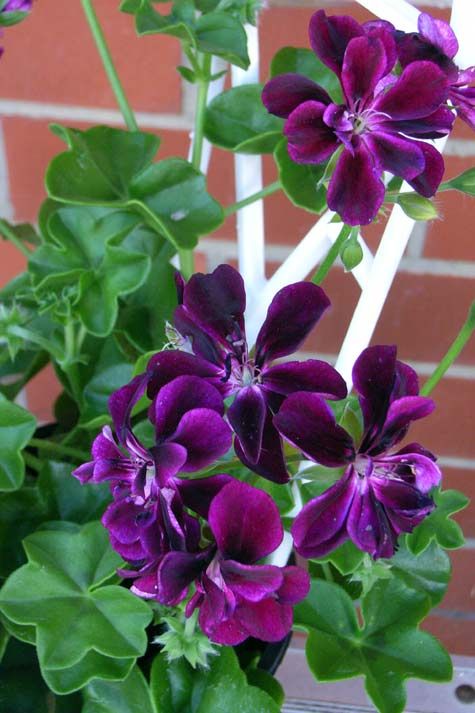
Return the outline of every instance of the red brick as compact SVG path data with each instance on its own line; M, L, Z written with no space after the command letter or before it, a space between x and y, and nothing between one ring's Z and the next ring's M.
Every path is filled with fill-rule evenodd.
M468 507L456 514L454 518L461 526L466 537L475 537L475 470L466 470L450 468L442 468L443 472L443 487L446 489L453 488L464 493L470 500Z
M475 549L460 549L450 553L452 565L452 573L451 578L447 592L440 606L444 609L460 611L475 611Z
M439 639L448 651L452 654L464 656L475 656L475 621L461 618L449 618L433 615L423 622L421 628L427 631Z
M19 273L25 269L26 265L26 259L12 244L2 240L0 243L0 288L3 286Z
M51 365L49 365L33 378L29 383L26 390L28 407L35 415L40 423L48 423L54 420L53 406L56 399L62 391L62 388Z
M0 77L0 96L5 98L88 106L116 108L116 102L109 85L79 2L58 2L54 0L42 0L35 4L31 17L20 25L8 30L2 40L5 50ZM107 0L96 0L95 5L106 34L119 73L132 106L137 110L160 112L179 112L181 105L181 82L174 68L180 61L180 46L176 39L162 35L136 37L132 17L119 12L118 3Z

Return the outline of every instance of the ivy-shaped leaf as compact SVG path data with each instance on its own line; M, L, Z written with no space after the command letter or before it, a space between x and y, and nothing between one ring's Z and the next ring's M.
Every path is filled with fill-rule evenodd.
M92 522L77 531L39 531L25 539L24 546L29 562L10 576L0 592L0 611L15 624L35 626L38 655L43 676L53 690L59 693L67 693L82 687L93 678L124 678L128 673L136 657L144 653L147 643L145 628L150 622L152 615L149 606L122 587L104 584L114 573L121 560L110 548L107 533L98 522Z
M404 710L406 698L404 680L410 676L432 681L449 681L452 674L451 658L436 639L416 626L426 611L426 598L424 594L408 590L400 580L393 578L376 584L363 600L362 609L364 625L360 627L351 598L337 585L323 581L313 581L310 594L305 601L297 606L295 612L295 622L309 632L306 647L307 659L311 670L318 680L327 682L364 675L367 692L381 713L400 713Z
M51 215L48 223L49 239L32 254L29 263L37 294L61 293L66 289L71 291L71 301L85 328L95 336L105 336L111 332L117 318L119 297L134 291L145 281L150 269L150 258L145 254L124 249L119 244L132 231L141 229L139 217L130 214L97 207L73 206L61 208Z
M24 480L25 467L21 452L33 435L36 428L36 420L33 415L18 405L11 402L0 394L0 491L10 491L18 489Z
M460 525L451 519L452 515L468 506L470 500L462 493L452 489L443 491L438 489L433 495L437 508L417 526L411 534L407 535L406 540L408 547L415 555L424 551L432 540L436 540L441 546L447 549L455 549L463 546L465 539Z
M217 11L200 16L197 20L195 27L196 46L199 51L208 53L218 56L243 69L248 69L250 61L247 51L247 37L243 26L239 19L228 13Z
M46 461L39 475L38 482L39 491L47 508L47 514L44 520L62 520L82 524L100 518L111 499L110 490L106 483L98 484L82 484L70 474L74 467L70 464L62 462Z
M93 681L83 690L84 702L82 713L155 713L151 698L149 687L142 673L138 667L134 667L124 680L111 682L99 680Z
M236 654L231 647L222 647L219 655L210 659L208 669L194 669L183 659L168 662L163 654L157 656L152 666L151 681L152 696L158 713L217 713L278 713L279 708L272 698L262 690L247 683L246 676L240 667Z
M282 139L283 120L268 113L261 100L262 84L246 84L224 91L211 101L207 108L205 116L205 136L214 144L223 148L237 152L253 154L268 153L273 151L277 143Z
M172 158L150 165L159 141L153 136L103 127L96 127L85 132L69 129L59 129L69 144L69 150L57 156L51 163L47 171L46 182L49 195L57 201L80 205L108 207L127 212L138 217L153 230L171 242L175 248L194 248L200 235L211 232L221 224L224 218L221 206L206 192L206 178L182 158ZM134 145L130 137L136 137L139 146ZM124 151L124 160L116 159Z
M386 560L392 574L401 580L408 589L412 589L417 592L421 592L428 598L428 609L438 605L444 597L450 579L451 565L449 557L435 542L431 542L421 553L415 555L401 542L398 552L390 560Z
M298 164L291 160L287 148L287 139L283 138L279 142L274 153L274 158L277 166L282 187L287 196L293 204L308 211L319 214L326 210L326 190L322 182L325 171L326 164Z
M311 79L325 89L330 95L335 103L342 103L343 99L341 87L337 75L333 72L320 61L312 50L306 48L284 47L279 50L273 58L271 63L270 72L271 77L286 73L294 73L303 75Z

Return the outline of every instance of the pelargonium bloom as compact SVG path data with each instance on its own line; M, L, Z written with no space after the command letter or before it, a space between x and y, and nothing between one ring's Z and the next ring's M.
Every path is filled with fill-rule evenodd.
M452 127L454 115L444 104L449 93L446 74L432 61L417 61L407 66L399 77L391 74L397 59L394 29L389 23L374 22L361 25L349 16L328 16L320 9L312 17L309 30L312 48L321 61L339 76L344 98L344 104L335 103L325 89L306 77L295 74L285 74L274 77L264 87L262 99L269 112L286 119L284 132L288 139L288 152L296 163L317 164L328 161L335 152L340 151L329 185L327 197L328 206L335 211L350 225L365 225L373 220L384 200L385 188L382 178L384 170L403 178L419 193L427 197L434 195L441 181L444 169L443 157L434 147L415 138L431 138L447 134Z
M211 502L207 520L215 541L205 552L197 553L171 552L163 558L158 573L159 600L166 604L179 600L194 580L196 584L196 592L187 604L186 613L188 617L199 606L199 625L212 641L226 645L236 645L251 636L266 641L279 641L290 631L292 624L292 605L304 599L309 590L309 577L302 568L294 566L279 567L274 565L258 564L260 560L274 551L282 542L283 532L278 509L271 497L262 491L240 481L232 480L221 489Z
M8 0L4 6L1 10L2 13L15 12L28 12L32 9L33 0Z
M462 71L453 61L459 49L457 38L449 24L442 20L434 18L426 13L420 13L418 20L418 33L399 33L397 45L398 56L403 68L415 61L430 60L439 66L447 76L449 84L448 97L461 119L467 123L471 128L475 130L475 86L469 86L475 84L475 65Z
M237 455L249 468L276 482L286 482L288 477L279 436L272 423L272 417L288 393L305 390L317 392L330 399L345 398L346 386L341 376L326 362L313 359L274 364L274 360L289 355L298 349L330 304L323 290L310 282L300 282L285 287L276 294L257 337L255 352L250 352L246 340L244 318L246 295L243 280L239 273L229 265L221 265L208 275L197 273L186 284L179 282L180 304L174 315L175 340L194 352L164 351L153 357L148 366L148 394L152 398L161 393L164 383L181 371L205 379L221 390L226 397L235 397L226 415L236 435L235 448Z
M346 466L343 476L322 494L307 503L294 521L292 532L297 552L305 557L322 557L349 538L361 549L376 557L391 557L396 549L398 534L412 531L435 507L428 492L440 482L441 474L433 455L417 443L412 443L394 453L390 450L406 436L410 422L428 416L434 408L432 400L419 396L417 375L412 368L396 359L396 347L376 346L364 350L353 367L353 380L363 414L364 434L358 448L347 431L337 424L330 408L318 395L303 393L290 395L273 421L281 434L311 459L325 466L333 467Z

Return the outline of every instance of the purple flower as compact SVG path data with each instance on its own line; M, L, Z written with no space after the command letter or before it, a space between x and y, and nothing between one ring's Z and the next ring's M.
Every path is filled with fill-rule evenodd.
M272 415L277 412L285 396L295 391L307 390L317 392L330 399L346 397L346 387L340 375L327 363L317 360L273 364L275 359L287 356L299 348L330 303L322 289L306 281L287 286L277 293L269 308L266 319L257 337L255 353L249 352L246 340L244 317L246 298L243 280L237 271L227 265L220 265L211 275L194 274L187 284L178 283L181 302L174 315L175 340L193 350L193 354L177 351L164 351L153 357L148 366L148 395L152 398L160 397L164 384L179 373L191 373L220 389L225 397L235 397L227 413L228 419L236 435L235 448L237 455L249 468L275 482L287 482L288 475L283 456L281 440L272 423Z
M33 0L7 0L5 5L1 11L2 13L15 12L28 12L32 9Z
M449 24L442 20L436 19L425 13L420 13L418 20L418 33L399 33L397 46L399 59L403 68L415 61L429 60L437 64L446 75L449 83L448 97L455 108L459 117L475 130L475 86L468 86L475 84L475 65L461 71L453 60L459 49L457 38Z
M406 67L400 77L391 74L397 58L394 28L389 23L375 22L360 25L349 16L326 16L324 10L318 10L310 21L310 41L313 49L322 62L338 75L346 103L336 104L324 89L308 78L295 74L285 74L274 77L264 87L262 99L269 112L286 119L284 131L288 139L288 151L293 161L304 164L321 163L329 160L336 151L340 151L329 185L327 198L328 206L339 214L348 225L364 225L372 222L383 202L385 191L382 174L387 171L408 181L417 192L428 197L434 195L442 178L444 167L442 156L433 146L407 137L430 138L447 134L451 129L454 118L453 113L442 105L447 99L448 89L446 75L437 65L429 61L417 61Z
M312 460L329 467L347 466L344 474L333 486L306 504L295 520L292 529L297 552L305 557L322 557L349 538L362 550L368 552L374 557L392 557L397 546L397 538L400 533L412 531L434 508L434 503L427 493L440 482L441 474L433 455L414 442L394 453L387 452L405 437L411 421L425 417L432 412L434 405L430 399L418 396L418 381L414 370L396 359L396 347L376 346L365 350L354 365L353 378L364 420L364 434L358 449L348 433L336 423L333 413L319 395L303 393L290 395L273 420L280 433Z
M164 557L158 571L158 600L166 604L175 602L186 593L190 584L196 580L196 591L187 605L186 613L188 617L199 606L199 624L212 641L227 645L236 645L250 636L266 641L279 641L290 631L292 624L292 605L303 599L309 591L309 579L307 573L299 567L280 567L256 563L275 550L282 541L283 531L277 507L269 495L247 484L233 480L224 486L211 502L208 515L209 526L215 541L207 550L200 553L171 552Z

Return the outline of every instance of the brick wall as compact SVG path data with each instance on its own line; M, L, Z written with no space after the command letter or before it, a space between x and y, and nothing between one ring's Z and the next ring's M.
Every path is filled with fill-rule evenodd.
M3 41L6 51L0 65L0 215L19 221L34 221L45 194L42 177L51 158L65 147L47 128L51 121L82 128L99 123L122 125L78 1L37 0L32 16L26 22L6 32ZM399 344L400 357L413 363L423 379L431 372L457 331L475 294L475 200L450 192L436 199L443 219L415 229L373 341ZM142 129L155 131L163 138L159 156L186 155L193 107L193 89L182 84L174 68L181 61L178 41L163 36L135 38L131 18L118 12L118 0L96 0L97 10L106 31L119 72ZM475 339L434 394L438 407L435 415L414 429L411 435L438 453L445 470L445 486L459 488L475 499L475 440L470 406L475 400ZM446 600L427 625L454 653L475 655L475 506L459 515L469 541L465 549L453 554L454 577ZM325 6L335 13L350 13L360 20L371 17L354 2L276 0L262 14L260 22L263 80L272 54L283 45L307 46L307 22L315 8ZM355 281L335 267L325 284L333 304L332 314L323 321L307 350L335 358L359 294ZM266 200L265 209L269 275L313 224L313 216L291 206L282 195L275 194ZM216 233L203 239L200 246L200 268L213 268L218 262L236 260L235 220L230 218ZM452 176L475 164L475 136L461 123L447 144L446 156L447 176ZM209 183L211 192L226 205L234 200L232 159L217 149L212 158ZM29 405L45 420L48 416L48 404L55 387L48 371L39 375L28 390ZM23 268L23 259L9 244L1 242L0 285ZM450 0L435 0L424 9L447 19ZM363 231L370 247L376 247L380 226ZM272 161L265 160L265 181L274 180Z

